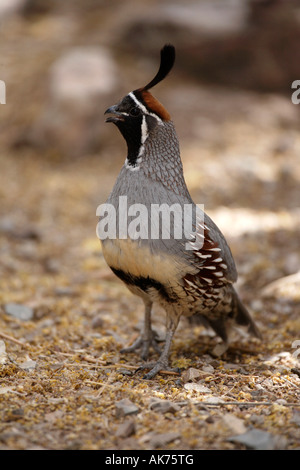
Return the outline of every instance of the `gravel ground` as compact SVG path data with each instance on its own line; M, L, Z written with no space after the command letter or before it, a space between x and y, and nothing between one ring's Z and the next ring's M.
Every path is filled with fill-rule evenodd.
M9 56L19 65L10 72L14 102L1 107L0 198L0 449L188 449L300 449L300 364L299 359L300 319L300 211L299 120L298 109L289 98L199 85L193 80L171 77L169 86L162 85L157 95L171 112L178 129L186 178L195 202L204 203L207 211L226 235L235 257L239 273L238 290L262 332L263 342L239 337L222 357L217 357L212 353L218 341L211 331L189 326L183 318L174 338L171 354L171 364L182 369L181 375L160 372L152 381L143 380L141 372L134 372L142 362L137 354L120 354L121 348L135 340L143 315L143 307L139 299L132 296L106 266L96 234L96 208L107 197L125 157L125 146L112 127L102 127L101 149L75 158L62 158L48 148L40 149L24 143L24 134L39 115L46 89L45 74L58 46L63 50L68 40L59 41L53 33L62 24L52 19L30 22L15 21L7 32L6 53L13 50L15 38L27 38L20 43L17 56ZM133 83L133 63L123 58L125 83L113 95L113 101L98 104L101 113L122 96L121 88L128 91L140 84ZM154 326L162 340L165 334L163 313L157 308L154 313ZM44 54L42 38L50 48Z

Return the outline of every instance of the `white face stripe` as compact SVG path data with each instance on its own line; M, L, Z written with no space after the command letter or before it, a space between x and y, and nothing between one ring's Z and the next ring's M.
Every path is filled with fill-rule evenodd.
M160 118L154 113L149 112L145 106L141 103L140 102L135 96L133 92L130 92L128 95L136 104L143 112L143 113L151 116L157 119L160 123L162 122L161 118Z
M141 148L142 148L148 136L148 128L145 116L144 114L143 116L141 130Z

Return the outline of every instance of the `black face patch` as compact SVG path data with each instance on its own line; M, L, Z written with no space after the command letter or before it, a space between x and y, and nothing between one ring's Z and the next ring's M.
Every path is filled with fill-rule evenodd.
M138 169L141 162L144 151L144 144L150 134L162 119L148 109L143 102L138 100L135 92L132 92L127 95L116 105L110 108L105 112L112 114L107 120L107 122L113 122L118 128L126 141L128 149L127 158L125 164L127 168L133 170Z
M142 143L142 124L143 120L142 111L130 96L127 95L116 107L115 110L121 117L121 119L118 119L114 122L120 131L124 138L127 144L128 151L127 160L129 165L134 168L136 166L139 156Z

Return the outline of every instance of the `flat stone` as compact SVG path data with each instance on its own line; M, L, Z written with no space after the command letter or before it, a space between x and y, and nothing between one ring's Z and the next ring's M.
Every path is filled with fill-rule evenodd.
M33 319L34 312L32 308L25 305L14 303L8 303L4 305L4 307L5 313L21 320L27 321Z
M245 427L244 422L243 420L237 417L232 414L229 413L223 416L223 420L224 422L231 431L237 435L243 434L247 432L247 428Z
M227 440L237 442L246 446L247 448L255 450L273 450L276 448L276 444L272 434L268 432L257 429L252 429L242 434L232 436Z
M128 399L123 399L119 401L115 404L116 410L116 417L119 418L125 416L139 413L139 408L132 402Z
M151 437L149 444L151 448L163 447L167 444L181 437L180 433L178 432L167 432L169 433L153 434Z

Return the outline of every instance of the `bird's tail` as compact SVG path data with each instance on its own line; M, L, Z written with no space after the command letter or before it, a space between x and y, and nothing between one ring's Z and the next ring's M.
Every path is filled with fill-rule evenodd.
M263 339L262 338L261 334L256 325L245 306L244 306L233 287L232 306L232 312L230 316L233 319L237 326L241 326L246 328L247 333L259 339Z
M204 316L200 314L196 314L189 318L190 323L195 324L202 324L205 326L209 325L222 340L227 344L234 330L238 329L246 330L246 333L251 335L259 339L262 339L261 335L255 323L251 317L248 311L239 298L234 288L232 286L232 291L230 304L226 307L222 306L219 311L219 315Z

